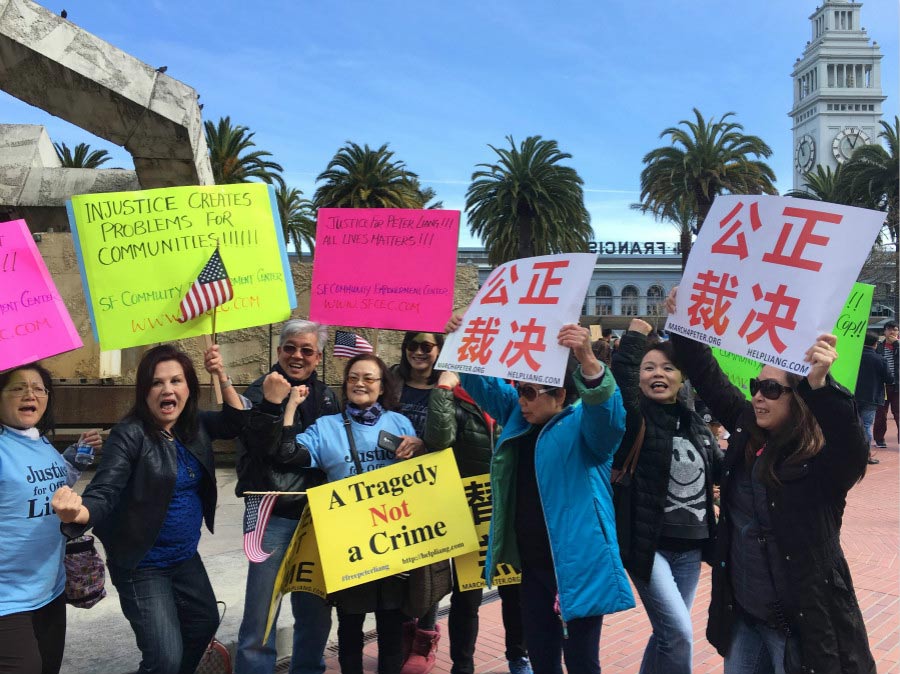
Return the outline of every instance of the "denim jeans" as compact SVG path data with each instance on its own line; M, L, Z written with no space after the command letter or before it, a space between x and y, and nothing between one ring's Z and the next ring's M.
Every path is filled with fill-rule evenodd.
M172 567L125 569L108 563L111 580L118 591L121 607L135 634L137 645L143 655L138 674L193 674L207 646L217 630L219 619L215 596L199 554Z
M554 608L557 590L555 576L552 569L525 567L522 572L521 595L523 628L532 668L535 674L562 674L562 656L564 656L568 674L600 674L599 647L603 619L602 615L570 620L567 624L568 638L563 638L562 623Z
M263 538L262 549L272 554L262 563L249 563L243 617L239 631L237 653L235 663L235 674L271 674L274 670L277 656L275 647L276 629L272 630L267 642L262 644L275 577L298 524L298 520L271 516ZM320 674L325 671L324 652L332 625L332 609L324 600L311 593L297 592L289 594L294 621L293 640L290 674Z
M864 430L870 449L873 441L873 426L875 419L878 406L872 404L858 403L859 418Z
M724 674L784 674L784 659L785 637L781 632L760 624L751 624L739 616L735 622L729 651L724 664Z
M683 552L659 550L655 553L650 580L646 582L632 575L632 580L640 596L653 629L643 656L639 674L690 674L692 670L693 630L691 620L691 610L699 578L701 562L700 548Z

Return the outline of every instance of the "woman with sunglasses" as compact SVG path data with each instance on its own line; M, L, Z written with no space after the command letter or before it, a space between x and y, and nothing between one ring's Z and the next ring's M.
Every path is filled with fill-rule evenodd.
M402 382L398 411L409 419L418 437L423 437L425 428L430 394L437 382L440 374L434 367L444 342L444 334L407 331L401 345L400 363L393 369ZM409 651L401 674L428 674L434 666L440 634L436 623L438 606L434 605L423 617L405 624L404 640L409 643Z
M764 673L808 674L817 673L867 674L875 671L866 631L840 541L840 528L848 491L865 475L868 451L852 394L832 380L829 371L837 355L834 335L822 334L804 355L810 369L805 378L766 364L750 383L751 401L726 378L708 346L671 334L676 356L695 387L714 415L731 434L724 460L721 488L721 511L717 535L707 638L725 658L725 674ZM675 310L677 288L671 291L666 303L670 314Z
M212 441L237 437L250 417L225 370L217 344L205 351L205 369L220 381L225 404L220 412L199 411L200 385L191 358L173 345L163 344L146 351L137 367L134 404L128 415L111 429L98 469L82 496L63 486L54 494L52 505L64 523L63 532L76 535L93 526L104 547L111 580L117 589L122 611L133 629L142 658L138 672L160 674L187 674L194 671L220 622L215 595L197 549L203 523L213 532L217 496Z
M640 319L633 319L612 361L612 371L621 390L627 412L626 433L612 464L617 471L632 460L630 498L616 504L617 532L622 558L654 629L644 652L640 674L688 674L692 671L693 637L691 610L700 574L701 558L711 563L715 533L713 486L718 480L721 452L705 421L678 398L684 379L669 341L648 342L653 326Z
M4 543L0 576L0 674L55 674L61 667L66 631L65 569L64 564L65 538L60 531L60 520L53 516L49 504L55 490L78 480L79 470L67 458L75 456L73 444L62 457L46 437L54 431L52 379L49 370L35 363L16 367L0 374L0 512L0 538ZM78 443L97 448L102 444L98 430L82 433Z
M490 585L497 565L504 562L522 570L521 594L524 634L534 674L559 674L563 654L569 674L599 674L599 639L604 615L632 608L635 603L619 555L609 480L613 454L620 444L625 426L625 414L619 390L603 364L592 354L589 330L573 324L563 326L556 337L559 345L571 349L580 367L569 369L562 388L522 382L514 386L498 378L467 374L453 375L453 384L460 381L472 398L503 427L491 461L493 513L485 567ZM460 328L461 316L453 316L448 323L449 332Z
M265 395L270 400L289 398L285 411L281 443L270 443L275 447L273 460L286 467L314 467L324 471L329 482L344 479L357 473L357 467L368 472L424 452L424 444L415 436L411 421L394 411L398 403L397 383L381 359L369 352L352 357L346 365L342 387L343 413L321 417L299 435L292 429L294 412L310 393L306 386L292 387L278 372L269 374L263 387L278 386ZM400 608L404 595L405 581L393 576L350 587L332 597L337 605L339 662L342 674L363 674L364 621L367 613L375 612L378 643L378 674L399 674L402 664L402 627L405 617ZM401 439L396 449L381 446L378 439L382 430ZM345 426L345 413L350 423Z

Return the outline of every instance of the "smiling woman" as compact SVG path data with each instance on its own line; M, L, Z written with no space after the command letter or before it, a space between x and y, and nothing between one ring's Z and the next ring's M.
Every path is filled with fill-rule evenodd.
M714 536L713 485L718 476L722 453L703 419L677 399L684 380L669 342L646 343L652 326L640 319L633 319L612 360L612 370L622 392L627 412L626 434L612 466L620 470L634 445L639 442L637 466L632 477L631 500L616 501L617 530L622 558L647 611L654 630L643 657L641 672L687 673L691 672L693 635L690 613L700 571L701 557L710 558Z
M126 417L112 429L97 472L81 498L65 486L55 493L53 504L69 535L78 535L91 526L104 544L111 580L118 589L122 610L135 632L142 657L140 672L174 673L194 670L219 623L215 597L204 567L197 552L203 521L212 531L216 500L212 440L235 438L243 428L249 415L227 376L216 344L205 352L205 369L220 380L226 404L220 412L199 412L200 385L191 359L183 352L170 345L160 345L145 353L137 369L134 406Z

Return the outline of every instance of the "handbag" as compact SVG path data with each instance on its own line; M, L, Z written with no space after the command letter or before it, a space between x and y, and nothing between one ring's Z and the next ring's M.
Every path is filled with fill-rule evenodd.
M415 568L408 572L408 577L401 610L410 618L422 618L431 608L452 591L452 575L449 559L438 562Z
M105 570L103 561L95 547L93 536L86 535L69 540L66 544L64 563L66 574L65 594L67 603L79 608L91 608L106 596L105 583Z
M629 560L631 555L630 543L632 539L631 525L632 519L633 477L637 466L641 448L645 437L646 424L642 415L639 431L620 469L613 468L611 472L610 481L612 487L617 539L621 558L623 563Z
M232 674L232 659L228 648L217 639L213 637L206 649L195 671L195 674ZM221 601L217 601L217 604L221 605L222 609L219 623L220 627L226 611L226 604Z

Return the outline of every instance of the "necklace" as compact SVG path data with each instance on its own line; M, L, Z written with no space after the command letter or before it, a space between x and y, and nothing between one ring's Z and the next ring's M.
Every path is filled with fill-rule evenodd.
M174 441L174 436L170 431L163 429L160 431L164 438L170 441Z

